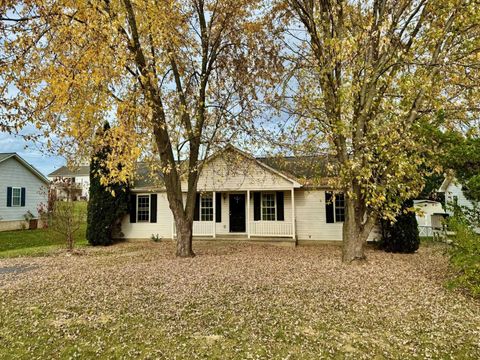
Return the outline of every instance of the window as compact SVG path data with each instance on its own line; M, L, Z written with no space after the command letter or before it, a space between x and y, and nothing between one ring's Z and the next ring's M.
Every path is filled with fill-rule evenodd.
M12 206L21 206L21 188L14 187L13 189L12 187Z
M137 200L137 221L140 222L149 222L150 212L150 196L148 195L138 195Z
M345 219L345 201L344 194L340 193L336 194L335 195L335 222L343 222Z
M262 217L261 217L263 221L275 221L276 219L276 209L275 194L271 193L262 193L262 205L261 209L262 213Z
M200 196L200 221L213 221L213 195L211 194L205 194Z

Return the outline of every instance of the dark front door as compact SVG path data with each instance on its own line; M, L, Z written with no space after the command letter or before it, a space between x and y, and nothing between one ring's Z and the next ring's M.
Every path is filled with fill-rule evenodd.
M230 217L229 221L230 225L230 232L246 232L246 224L245 219L246 221L245 210L245 194L229 194L229 207Z

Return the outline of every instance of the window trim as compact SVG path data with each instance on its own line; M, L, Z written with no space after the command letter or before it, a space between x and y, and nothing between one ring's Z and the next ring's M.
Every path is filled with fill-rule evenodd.
M214 203L213 192L211 193L200 194L199 203L199 220L197 221L206 222L212 222L215 220L214 217ZM202 210L203 208L208 209L212 209L212 210L211 214L212 218L211 220L203 220L202 215L203 217ZM211 199L211 207L204 207L202 201L204 199L206 199L209 198Z
M21 207L22 201L22 192L21 187L12 187L11 200L11 206L14 207ZM15 190L19 190L19 194L18 199L19 200L17 205L14 204L14 192Z
M261 201L260 212L260 221L277 221L277 208L276 193L274 192L261 192L260 203ZM263 203L264 205L263 198L264 200L264 195L272 195L273 197L274 219L264 219L264 208Z
M137 194L136 205L136 219L137 223L149 223L151 218L151 198L150 194ZM139 217L139 202L140 204L139 197L148 198L148 204L147 209L148 219L146 220L140 220Z
M334 222L337 223L343 223L345 220L345 214L346 210L345 201L345 195L342 193L335 193L337 194L333 194L334 198L333 204ZM337 206L336 202L337 198L338 195L342 195L344 204L343 207L343 213L344 220L337 220L337 211L336 213ZM342 208L342 207L338 207L341 208Z

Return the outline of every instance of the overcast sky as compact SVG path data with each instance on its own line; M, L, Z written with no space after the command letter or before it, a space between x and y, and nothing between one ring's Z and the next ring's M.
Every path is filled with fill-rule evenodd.
M28 162L35 167L45 175L47 175L54 170L66 163L64 159L61 157L43 153L35 143L25 141L22 137L20 137L0 132L0 153L11 152L15 152L17 153Z

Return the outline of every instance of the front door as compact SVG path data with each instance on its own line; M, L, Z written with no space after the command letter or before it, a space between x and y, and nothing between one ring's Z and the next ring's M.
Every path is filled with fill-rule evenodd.
M246 221L245 210L245 194L229 194L229 208L230 216L229 220L230 226L230 232L246 232L246 224L245 219Z

